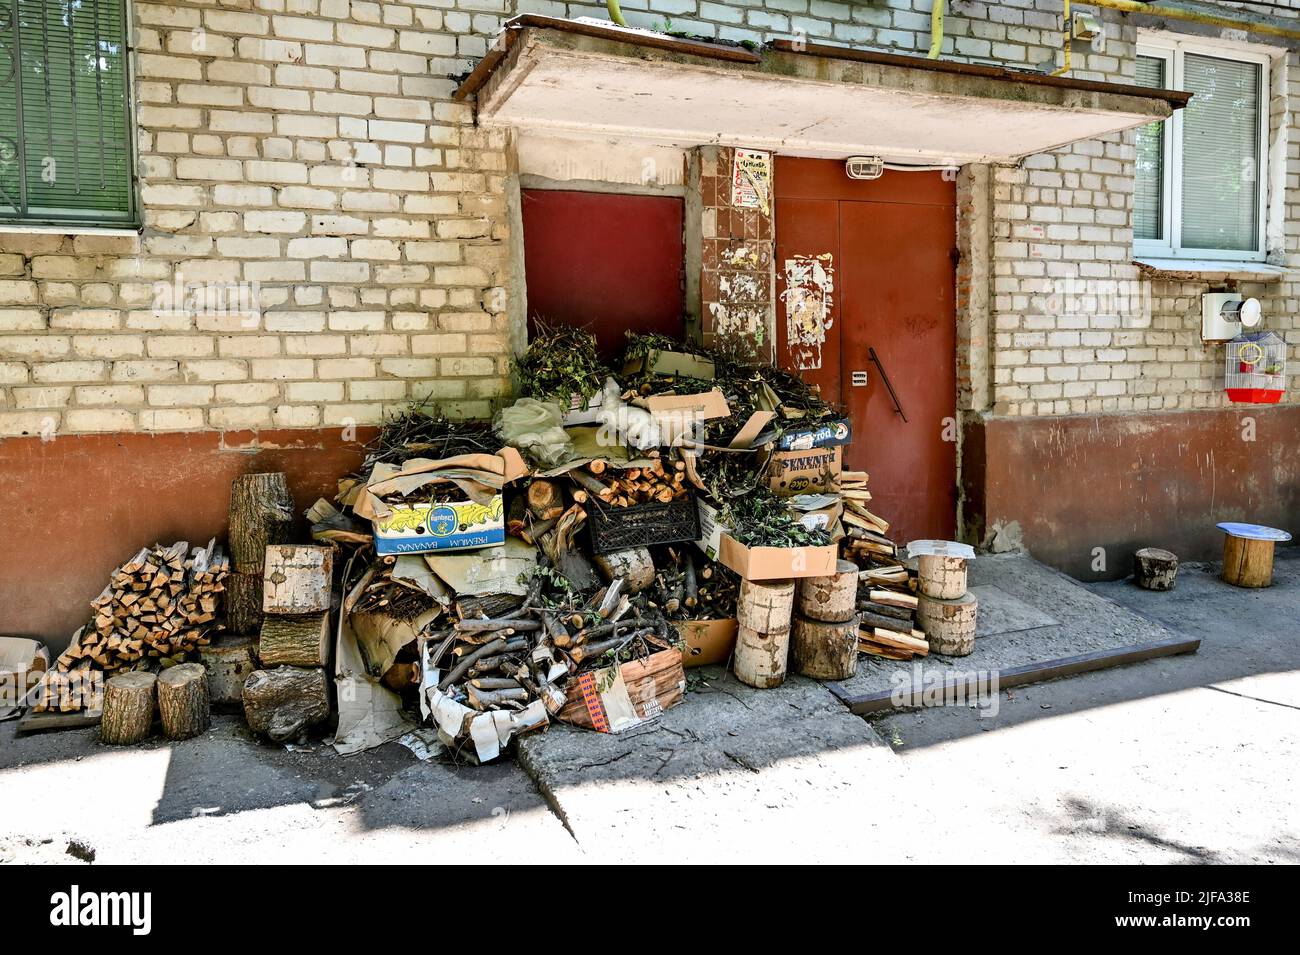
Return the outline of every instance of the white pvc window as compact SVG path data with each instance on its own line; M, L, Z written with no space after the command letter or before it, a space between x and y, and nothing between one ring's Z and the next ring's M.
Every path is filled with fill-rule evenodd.
M1176 111L1171 119L1138 130L1133 219L1135 251L1141 254L1194 258L1261 260L1264 256L1267 113L1269 84L1267 55L1171 40L1165 42L1149 41L1138 46L1136 77L1138 85L1185 90L1194 94L1186 108Z

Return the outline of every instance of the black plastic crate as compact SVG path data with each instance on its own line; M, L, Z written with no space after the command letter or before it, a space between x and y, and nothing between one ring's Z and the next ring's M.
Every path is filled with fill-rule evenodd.
M604 554L628 548L699 540L700 534L699 512L694 495L689 493L682 498L666 503L655 502L621 507L612 507L592 497L588 506L587 522L594 554Z

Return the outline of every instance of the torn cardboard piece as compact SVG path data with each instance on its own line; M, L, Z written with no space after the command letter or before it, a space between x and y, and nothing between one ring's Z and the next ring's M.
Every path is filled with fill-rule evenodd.
M730 659L736 641L738 622L735 618L727 619L676 621L674 625L687 646L683 653L683 666L687 668L716 664L724 664Z
M479 712L464 705L437 688L442 672L430 664L433 647L426 647L422 654L422 675L419 693L422 714L437 726L441 740L445 745L459 750L467 740L472 744L474 757L481 763L496 759L502 750L515 735L544 727L549 724L549 715L542 699L536 699L519 711L499 710Z
M26 700L30 691L35 688L50 665L50 655L45 645L35 639L16 637L0 637L0 720L5 720L18 716L27 705Z
M683 352L664 350L651 350L645 355L635 357L624 363L623 375L636 375L648 370L653 374L668 377L684 377L707 381L713 380L716 374L716 364L712 359Z
M342 757L373 748L401 736L413 726L403 711L400 697L367 674L355 634L348 623L348 615L341 613L336 642L335 678L338 706L338 725L333 742L334 748Z
M520 581L530 579L534 574L539 554L537 549L516 538L508 537L501 547L486 551L464 554L429 553L423 557L429 567L445 585L457 594L478 596L501 593L523 596L527 593L527 584Z

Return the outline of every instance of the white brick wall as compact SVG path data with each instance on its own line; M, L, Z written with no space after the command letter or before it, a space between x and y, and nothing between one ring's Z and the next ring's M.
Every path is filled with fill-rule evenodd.
M372 422L397 403L430 395L453 414L482 415L508 390L507 289L511 288L504 186L509 164L505 134L473 128L470 109L449 99L458 75L468 70L504 18L517 12L604 16L604 6L539 0L179 0L171 4L136 2L136 97L144 234L140 237L0 234L0 433L300 427ZM1199 295L1205 283L1157 281L1144 284L1140 310L1058 307L1062 282L1113 288L1139 279L1131 260L1132 134L1031 158L1022 168L993 170L988 349L962 366L988 372L976 409L1018 415L1221 406L1221 349L1198 342ZM853 3L828 0L623 0L631 23L739 41L789 37L918 52L929 47L929 0ZM944 56L1037 69L1059 58L1059 0L953 1L946 22ZM255 309L222 314L155 309L158 292L180 282L258 284ZM1285 213L1276 230L1288 263L1299 266L1300 157L1292 95L1274 99L1274 125L1288 128ZM1103 10L1111 35L1106 54L1076 54L1073 76L1123 81L1132 77L1135 29ZM1246 288L1263 299L1269 323L1300 345L1296 282Z

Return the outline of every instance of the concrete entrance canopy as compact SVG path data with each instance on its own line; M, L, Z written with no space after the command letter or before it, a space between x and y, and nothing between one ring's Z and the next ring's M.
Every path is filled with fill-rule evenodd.
M569 20L528 15L510 20L495 46L457 90L457 100L475 94L480 124L600 135L679 145L738 145L803 156L833 158L865 153L898 163L932 164L1000 163L1164 119L1186 104L1189 94L837 47L778 41L761 50L688 40L586 20Z

